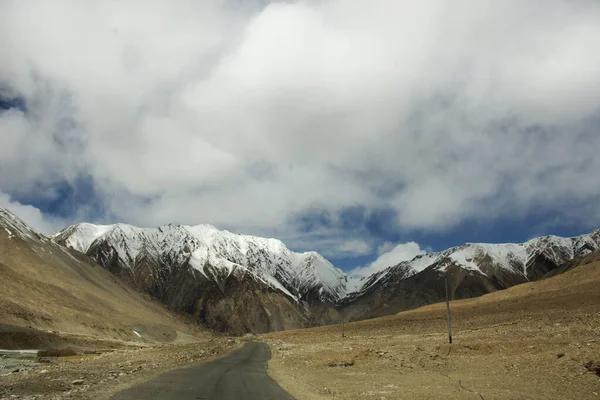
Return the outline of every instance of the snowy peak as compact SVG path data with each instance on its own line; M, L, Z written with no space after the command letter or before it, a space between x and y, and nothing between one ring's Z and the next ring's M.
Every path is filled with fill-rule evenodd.
M96 225L85 223L81 223L69 227L63 230L50 235L50 237L53 241L60 242L66 246L81 252L85 253L87 250L96 239L112 229L114 229L115 225Z
M600 229L593 233L571 238L566 238L555 236L546 236L532 239L524 243L489 244L483 243L468 243L439 252L420 255L409 261L403 262L367 277L359 289L360 293L356 293L351 297L386 286L419 273L431 267L439 272L444 272L450 267L458 267L470 273L497 280L499 276L511 276L524 281L536 279L553 269L566 263L576 258L584 256L600 248Z
M335 302L344 298L347 294L346 283L346 275L339 269L335 267L327 260L317 252L308 252L302 254L302 258L297 267L299 292L305 292L314 289L318 289L320 295L325 296L329 302Z
M140 228L125 224L105 225L97 225L82 223L70 227L51 236L54 241L87 254L106 267L116 259L121 268L133 269L142 258L146 261L150 258L155 263L170 266L188 265L208 279L217 280L226 278L235 271L250 273L257 279L295 299L302 299L316 291L321 299L328 302L336 302L346 295L345 274L316 252L298 253L291 251L280 240L237 234L226 231L221 231L210 225L165 225L158 228Z
M428 253L360 279L347 276L317 252L296 253L290 250L280 240L238 234L219 230L211 225L165 225L158 228L141 228L125 224L101 225L82 223L70 227L51 236L54 241L87 254L108 269L110 263L117 263L120 268L131 271L140 264L150 262L156 265L162 265L167 274L172 268L188 267L206 278L220 284L232 274L248 274L255 279L297 300L308 301L316 298L331 304L354 299L367 292L386 287L427 270L445 273L450 267L462 269L470 274L480 276L493 281L504 280L501 286L539 278L556 267L600 248L600 230L587 235L570 238L547 236L532 239L524 243L489 244L483 243L468 243L439 252Z

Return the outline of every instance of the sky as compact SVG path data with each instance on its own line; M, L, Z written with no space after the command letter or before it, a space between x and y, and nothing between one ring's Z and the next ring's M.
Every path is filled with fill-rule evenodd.
M427 251L437 251L466 242L520 242L542 234L578 235L600 225L600 2L594 0L418 1L376 0L367 2L351 0L270 1L262 0L146 1L56 1L0 0L0 203L46 234L80 221L100 223L124 222L148 228L168 223L194 224L209 223L234 232L279 238L294 250L317 250L342 269L362 276Z

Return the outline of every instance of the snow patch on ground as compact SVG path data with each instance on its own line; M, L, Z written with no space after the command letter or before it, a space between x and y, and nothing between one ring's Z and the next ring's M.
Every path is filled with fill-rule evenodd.
M0 354L12 354L16 353L21 354L37 354L39 350L33 349L22 349L10 350L0 349Z

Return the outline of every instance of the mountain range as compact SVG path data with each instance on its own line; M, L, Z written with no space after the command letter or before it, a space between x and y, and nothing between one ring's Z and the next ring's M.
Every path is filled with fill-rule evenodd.
M418 256L361 279L348 276L316 252L297 253L290 250L279 240L237 234L220 230L210 225L167 225L157 228L140 228L124 224L98 225L81 223L51 235L55 242L86 254L106 268L126 279L174 309L198 316L211 327L236 332L274 330L338 322L342 309L348 319L361 319L389 314L441 300L445 297L444 275L449 274L453 298L464 298L476 296L541 278L572 260L600 248L600 231L573 238L546 236L518 244L485 244L469 243L442 251ZM255 291L254 296L239 292L241 288ZM245 315L235 311L241 307L245 308ZM270 305L272 301L279 305L275 308ZM285 303L284 312L279 308Z
M568 268L569 262L600 249L600 230L573 238L545 236L517 244L493 244L469 243L442 251L421 255L363 278L350 277L316 252L293 252L278 240L238 234L220 230L210 225L166 225L156 228L141 228L125 224L103 225L80 223L53 234L49 238L52 242L86 255L106 269L175 311L185 313L212 329L237 334L299 328L338 322L341 318L357 320L390 314L443 300L445 296L444 276L448 276L452 298L457 299L477 296L561 272ZM37 233L27 233L47 240ZM4 210L1 218L10 214Z

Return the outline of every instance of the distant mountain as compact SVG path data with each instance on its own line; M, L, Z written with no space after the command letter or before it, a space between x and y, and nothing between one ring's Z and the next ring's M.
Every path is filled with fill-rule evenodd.
M355 319L361 319L390 314L432 303L443 301L445 297L444 276L449 275L451 294L454 299L473 297L544 277L573 260L587 255L600 249L600 229L590 234L571 238L552 236L539 237L520 244L495 244L469 243L439 252L420 255L411 260L387 268L364 279L358 291L349 295L343 302L349 310L348 315Z
M361 279L349 277L316 252L297 253L290 250L279 240L242 235L221 231L210 225L167 225L157 228L139 228L125 224L97 225L81 223L51 235L53 241L86 254L101 265L159 299L171 308L191 314L213 328L235 332L258 332L338 322L340 308L349 318L360 319L389 314L443 300L445 295L444 276L449 274L453 298L473 297L542 277L576 258L586 255L600 247L600 231L573 238L550 236L540 237L521 244L479 244L469 243L439 252L421 255Z
M149 258L170 267L176 264L187 264L206 278L222 284L223 276L227 276L239 269L249 273L273 288L281 291L292 298L298 300L308 299L315 293L320 300L334 303L346 296L345 274L316 252L299 253L291 251L279 240L236 234L226 231L221 231L210 225L185 226L181 225L167 225L154 229L140 228L125 224L105 225L95 225L82 223L70 227L51 236L55 242L92 256L103 265L108 267L115 262L120 267L128 269L135 276L138 263Z
M202 321L213 328L238 333L249 331L256 332L307 326L330 322L336 313L328 306L338 302L346 296L346 275L316 252L297 253L289 250L281 241L220 231L211 225L184 226L180 225L167 225L157 228L140 228L124 224L96 225L80 223L50 236L55 242L86 254L104 267L129 280L138 287L175 309L199 316ZM285 305L284 309L273 309L267 304L274 303Z

